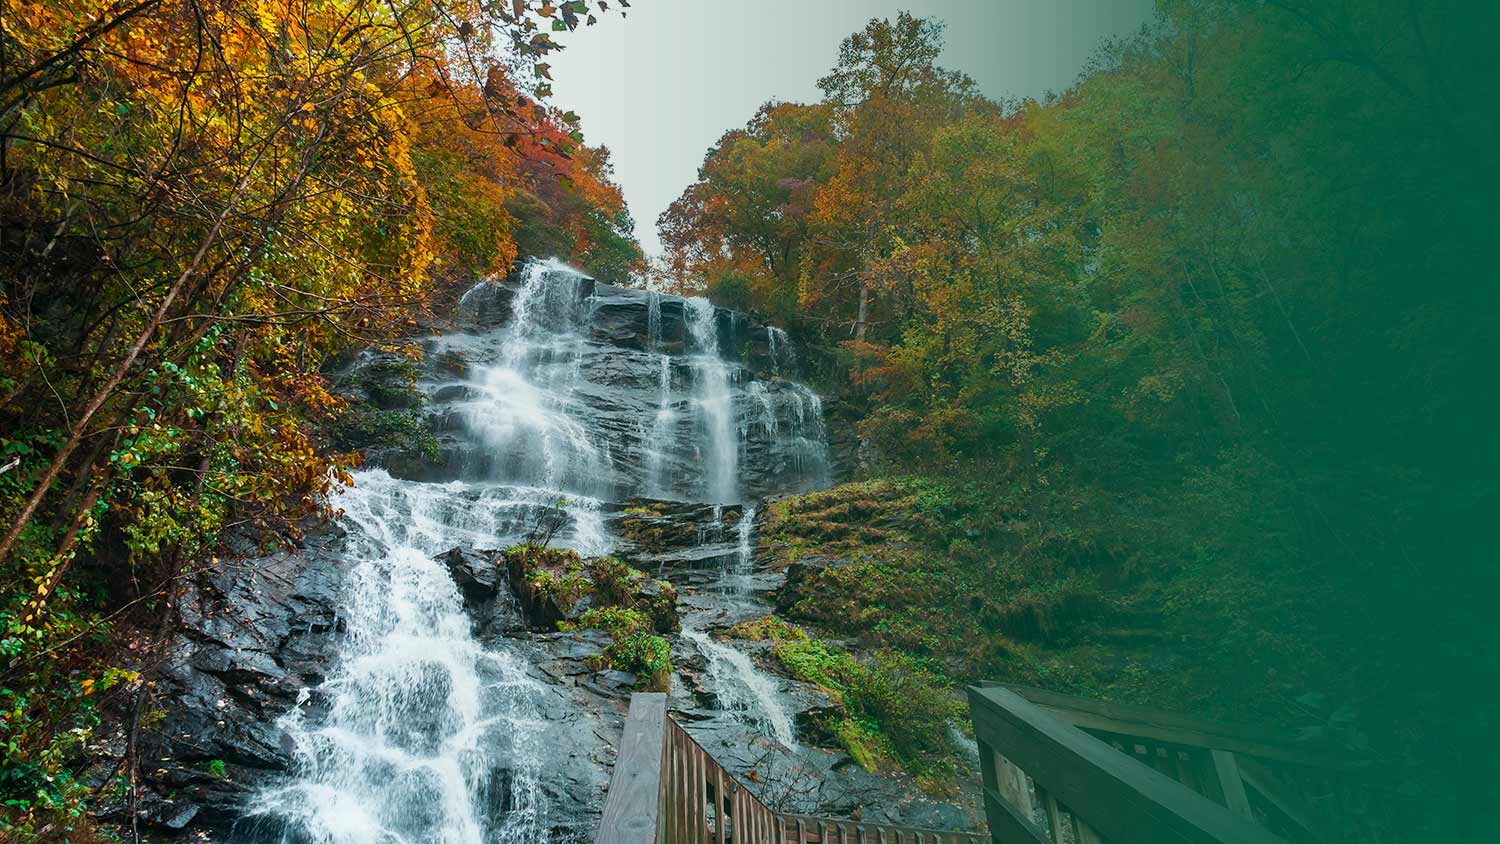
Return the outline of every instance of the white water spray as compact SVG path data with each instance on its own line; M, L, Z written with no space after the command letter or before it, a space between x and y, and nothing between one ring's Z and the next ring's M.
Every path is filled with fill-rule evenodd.
M696 402L700 410L705 444L706 495L713 502L734 502L738 495L738 458L739 444L733 422L734 409L727 368L720 355L714 308L706 298L697 297L687 300L690 328L696 353L693 359L697 392Z

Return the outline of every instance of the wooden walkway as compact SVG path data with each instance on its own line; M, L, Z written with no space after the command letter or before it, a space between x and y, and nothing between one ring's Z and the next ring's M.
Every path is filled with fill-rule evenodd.
M666 711L666 696L658 693L638 693L632 696L596 844L987 844L988 835L923 829L784 813L769 808L732 775L723 769Z
M1087 700L1034 689L996 684L968 689L971 715L980 755L989 833L952 832L789 814L771 809L722 767L667 714L664 694L633 695L596 844L986 844L1347 844L1393 842L1381 808L1381 785L1369 760L1284 739L1270 731L1221 724L1150 709Z

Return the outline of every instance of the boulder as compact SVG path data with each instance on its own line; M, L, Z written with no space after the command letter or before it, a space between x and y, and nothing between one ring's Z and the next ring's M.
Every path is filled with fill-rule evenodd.
M436 558L445 564L464 597L466 602L471 608L493 598L497 592L498 564L496 560L460 546L456 546Z

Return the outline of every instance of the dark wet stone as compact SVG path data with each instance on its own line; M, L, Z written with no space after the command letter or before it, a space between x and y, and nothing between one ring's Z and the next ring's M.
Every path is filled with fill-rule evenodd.
M494 598L497 590L498 566L494 559L460 547L454 547L437 558L447 566L466 603L473 609Z
M477 330L494 328L502 325L510 319L515 287L495 279L471 289L460 302L456 310L454 322L456 327L467 330Z
M186 827L199 813L200 807L194 804L189 804L184 807L178 813L163 821L163 825L170 829L176 830L180 830Z
M614 670L605 670L596 673L587 679L583 680L581 684L588 688L608 697L625 698L635 691L638 683L637 675L632 673Z
M319 683L327 671L337 630L338 586L342 579L339 557L330 549L342 532L336 528L313 528L299 550L222 559L214 569L196 579L182 596L169 659L160 671L155 699L164 716L141 736L143 756L154 760L145 784L173 797L173 803L162 802L146 813L147 821L171 828L225 828L235 820L246 794L288 771L290 754L276 720L294 705L301 689ZM252 545L245 539L237 544L248 553ZM222 762L223 776L209 770Z

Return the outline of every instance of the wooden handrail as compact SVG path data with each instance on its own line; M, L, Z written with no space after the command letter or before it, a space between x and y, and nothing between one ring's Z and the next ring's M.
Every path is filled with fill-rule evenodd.
M666 712L666 695L658 693L632 695L607 795L597 844L655 844L661 808L661 790Z
M985 779L986 804L993 840L999 844L1058 842L1133 844L1275 844L1283 840L1162 773L1136 761L1007 688L992 686L969 688L969 701Z
M985 844L988 837L978 833L946 831L778 812L767 806L740 781L718 764L666 711L666 696L658 693L639 693L632 695L596 844Z
M1081 729L1141 737L1170 743L1222 750L1311 767L1351 772L1367 771L1374 766L1371 760L1327 745L1289 740L1272 729L1252 725L1228 724L1147 707L1088 699L1035 688L1003 683L981 683L981 687L1006 689Z

